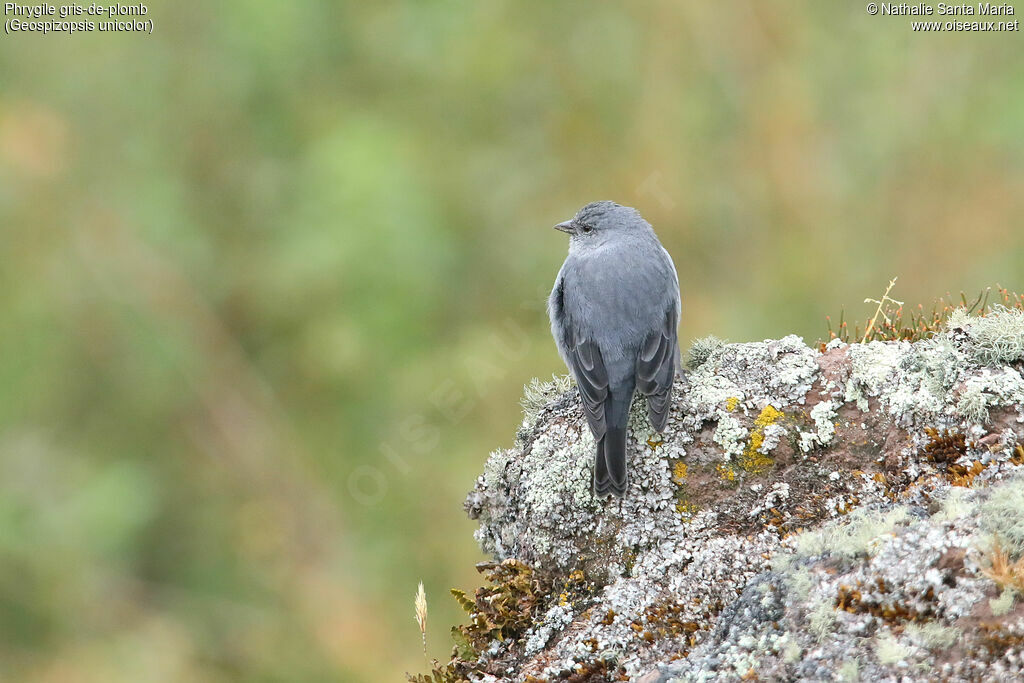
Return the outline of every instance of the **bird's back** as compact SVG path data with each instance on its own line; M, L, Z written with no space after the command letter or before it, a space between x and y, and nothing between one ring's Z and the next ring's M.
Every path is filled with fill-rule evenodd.
M587 252L570 254L563 269L565 316L578 332L596 341L607 362L613 363L619 359L631 363L645 337L664 323L666 310L678 308L678 284L672 261L655 237L646 235L639 239L617 242Z

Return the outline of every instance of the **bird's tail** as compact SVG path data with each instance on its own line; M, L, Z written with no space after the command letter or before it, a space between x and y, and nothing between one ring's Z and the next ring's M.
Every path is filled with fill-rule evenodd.
M628 474L626 462L626 451L627 431L626 427L609 427L604 435L597 444L593 481L594 495L601 499L609 495L621 498L625 493L628 486Z

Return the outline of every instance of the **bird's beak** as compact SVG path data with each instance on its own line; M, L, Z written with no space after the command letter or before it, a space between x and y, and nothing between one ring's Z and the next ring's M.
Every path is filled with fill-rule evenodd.
M575 229L572 219L558 224L552 227L557 230L568 233L574 233Z

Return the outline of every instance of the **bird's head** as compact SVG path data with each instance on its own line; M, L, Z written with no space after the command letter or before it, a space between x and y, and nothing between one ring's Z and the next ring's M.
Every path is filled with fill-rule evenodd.
M611 201L599 201L584 205L572 219L555 225L555 229L568 233L571 237L571 243L576 245L597 244L618 235L651 228L635 208L620 205Z

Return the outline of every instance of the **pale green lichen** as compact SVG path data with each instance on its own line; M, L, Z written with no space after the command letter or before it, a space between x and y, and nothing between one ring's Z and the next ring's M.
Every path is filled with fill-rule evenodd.
M957 403L957 411L964 419L971 423L982 424L988 421L989 415L987 398L984 392L980 386L975 385L964 388Z
M912 648L901 643L897 639L892 633L886 632L876 639L875 650L879 663L886 665L893 665L906 660L913 652Z
M863 413L868 411L868 397L878 395L886 382L897 368L910 345L905 342L887 342L873 341L867 344L855 344L850 346L849 353L851 361L851 375L846 384L845 401L855 401Z
M881 537L892 532L895 527L905 522L910 516L906 507L900 507L883 513L873 510L857 509L839 521L831 522L819 529L805 532L796 537L795 545L798 555L809 556L828 554L836 556L850 558L862 553L870 553L881 540Z
M994 616L1002 616L1008 613L1013 607L1017 593L1011 588L1005 588L997 598L993 598L989 600L989 606Z
M971 351L974 358L979 364L993 366L1002 365L1024 358L1024 310L1007 308L997 304L989 314L983 317L974 318L969 325L968 332L972 342Z
M909 623L906 627L904 632L915 645L931 650L947 648L957 641L962 632L959 628L952 626L945 626L936 622L929 622L924 624Z
M946 321L946 329L950 331L958 329L965 329L976 319L963 307L958 307L950 313Z
M1024 475L1019 475L1002 485L993 487L986 501L981 505L980 520L983 527L994 535L1003 548L1012 558L1021 557L1024 553L1024 493Z
M963 365L962 360L948 337L942 336L916 342L905 350L895 380L881 396L891 414L913 419L929 418L943 412L948 402L948 392L956 383Z
M657 444L661 442L661 437L659 433L654 430L650 423L648 411L647 399L638 392L634 395L629 414L629 429L631 434L636 441L642 443Z
M714 353L724 347L727 342L713 335L693 340L688 353L687 367L693 371L708 361Z
M809 569L805 567L800 567L787 575L787 585L789 590L798 600L802 601L806 600L811 590L815 583L815 581ZM787 555L786 557L792 557Z
M794 663L799 660L803 652L803 650L797 641L788 633L783 635L779 646L779 650L783 660L788 663Z
M513 451L505 449L500 449L491 453L484 465L483 477L486 485L491 487L498 485L504 473L507 464L510 458L514 455Z
M531 423L535 421L539 413L546 405L571 388L572 384L572 379L570 375L552 375L552 379L548 381L542 381L538 378L533 378L524 388L524 393L520 402L527 422Z
M844 661L837 672L838 676L838 680L844 683L857 683L860 679L859 669L861 664L855 656Z
M974 422L981 423L988 419L988 408L996 406L1018 406L1024 402L1024 380L1018 372L1011 368L1000 368L996 369L984 368L979 374L971 376L965 381L957 408L964 417Z
M822 601L816 605L808 614L808 632L820 643L831 632L832 628L836 621L836 613L834 607L830 601Z
M931 517L937 521L951 521L970 514L975 510L976 506L973 500L975 494L973 490L963 487L951 487L942 503L942 508Z
M568 444L568 452L565 456L553 457L557 450L566 447L567 443L552 435L542 434L534 442L523 463L523 469L532 473L532 479L525 493L525 502L538 518L549 518L569 500L576 506L585 507L594 503L591 478L591 466L596 445L589 429L581 429L578 439ZM541 552L549 551L557 541L553 538L558 528L547 530L535 529L537 547Z

